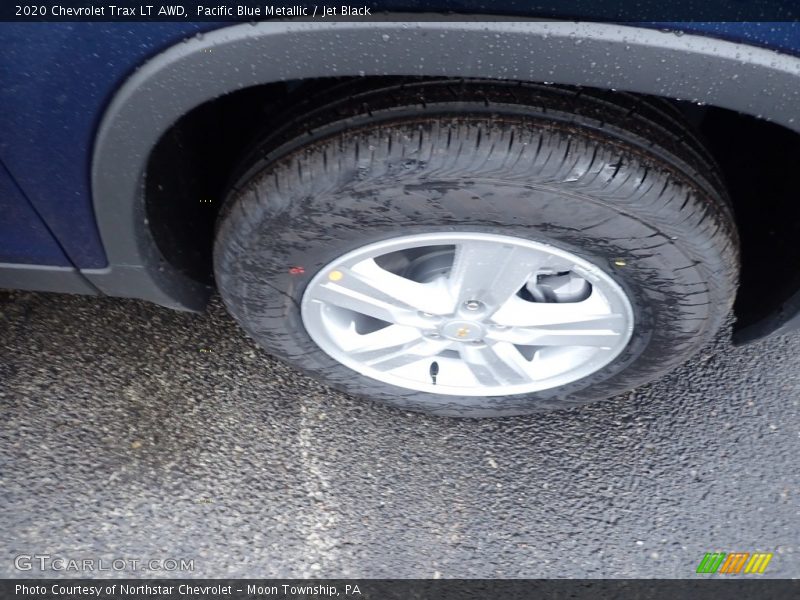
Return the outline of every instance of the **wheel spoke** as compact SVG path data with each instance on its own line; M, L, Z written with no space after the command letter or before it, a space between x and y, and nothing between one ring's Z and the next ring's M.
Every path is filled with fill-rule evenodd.
M578 322L538 327L519 327L503 330L491 331L487 337L492 340L503 341L519 345L542 346L575 346L612 347L624 333L622 329L624 321L622 315L598 315L589 317Z
M394 345L378 349L368 350L354 353L353 357L373 368L383 371L391 371L426 358L435 356L450 346L452 342L448 340L432 340L422 337L405 342L401 342Z
M624 318L621 314L613 313L609 314L609 309L606 303L598 294L593 292L591 296L584 301L572 303L530 302L518 297L512 298L497 311L491 318L494 323L508 327L545 327L593 322L607 317L611 319L610 325L620 319L624 322Z
M372 332L364 334L356 333L355 323L350 323L349 334L341 336L339 345L344 351L366 357L371 353L378 355L382 352L422 338L420 331L415 328L392 324Z
M477 346L463 346L459 351L462 358L480 384L491 386L520 384L530 380L530 364L512 344L501 342Z
M315 295L318 300L391 323L396 323L420 327L425 326L425 321L416 314L421 311L434 314L445 312L448 304L448 299L442 285L437 283L423 284L401 277L383 269L373 260L366 260L352 268L340 267L332 272L336 274L336 279L331 278L319 286Z
M490 307L499 307L516 294L535 272L551 261L550 257L539 251L518 246L479 241L469 241L457 245L452 269L448 277L456 308L468 300L477 300Z

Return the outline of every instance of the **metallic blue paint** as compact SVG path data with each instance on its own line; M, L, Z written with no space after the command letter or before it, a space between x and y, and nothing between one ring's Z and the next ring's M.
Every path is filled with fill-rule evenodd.
M0 162L0 235L0 263L70 266L68 260L33 208L24 196L4 165Z
M58 240L72 264L83 269L103 268L107 263L93 215L89 175L94 137L103 112L120 85L135 69L153 55L189 36L221 27L223 23L0 23L3 46L0 71L0 156L31 203ZM651 23L646 26L681 30L765 47L800 56L800 23L774 23L732 22L728 23ZM13 256L16 262L64 265L66 259L49 238L34 212L9 195L15 206L15 221L4 220L0 232L2 256Z
M117 88L135 68L150 56L192 34L209 24L81 23L2 23L0 27L4 50L0 62L0 158L4 161L24 192L58 238L73 264L81 268L99 268L107 264L95 223L91 201L89 172L95 133L104 110Z

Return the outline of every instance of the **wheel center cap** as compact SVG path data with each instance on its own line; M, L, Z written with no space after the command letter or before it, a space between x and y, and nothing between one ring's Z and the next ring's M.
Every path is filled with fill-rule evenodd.
M441 329L441 334L446 338L457 341L473 341L483 339L485 332L484 328L479 322L464 320L453 320L444 324Z

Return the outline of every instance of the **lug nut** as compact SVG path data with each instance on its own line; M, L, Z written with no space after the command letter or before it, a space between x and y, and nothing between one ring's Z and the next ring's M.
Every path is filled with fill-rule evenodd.
M422 311L421 312L420 310L419 315L425 318L432 318L436 316L434 314Z
M469 300L464 303L465 308L470 311L476 311L480 309L483 305L480 301L474 300Z

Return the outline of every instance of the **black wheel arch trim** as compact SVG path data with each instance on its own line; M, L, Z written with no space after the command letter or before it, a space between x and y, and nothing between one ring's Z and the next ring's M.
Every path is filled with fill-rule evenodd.
M183 115L205 102L239 89L273 82L335 76L403 75L493 78L589 86L695 101L760 117L800 133L800 58L765 49L708 37L606 23L535 21L424 20L422 15L395 15L396 21L376 22L276 21L228 26L177 44L146 62L122 85L105 111L95 142L91 173L94 210L110 266L81 273L104 294L139 298L180 310L203 310L212 289L185 276L163 259L150 233L144 210L144 182L147 160L162 135ZM737 335L740 341L765 335L799 321L786 314L780 322ZM800 306L800 291L785 304L794 308ZM406 24L399 19L414 18Z

